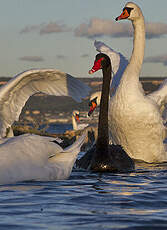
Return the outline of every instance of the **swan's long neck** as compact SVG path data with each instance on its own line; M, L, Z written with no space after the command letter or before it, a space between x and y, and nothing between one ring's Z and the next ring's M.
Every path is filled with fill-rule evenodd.
M78 128L78 126L75 118L73 114L72 116L72 120L73 130L77 130Z
M143 61L144 56L145 42L145 27L144 18L142 14L141 13L140 18L139 18L133 21L132 22L134 29L134 36L133 45L133 49L130 61L123 75L124 80L126 78L131 81L133 81L133 86L135 81L138 82Z
M103 81L101 98L100 105L99 119L98 128L98 136L96 144L96 149L100 151L103 150L103 152L108 149L109 140L108 131L108 107L109 101L108 103L109 97L110 88L111 74L111 65L107 68L103 69Z

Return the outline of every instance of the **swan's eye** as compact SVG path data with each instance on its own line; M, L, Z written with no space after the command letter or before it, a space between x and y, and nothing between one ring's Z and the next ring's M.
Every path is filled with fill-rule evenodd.
M127 10L127 12L130 16L131 10L135 9L130 7L125 7L123 10L125 14Z

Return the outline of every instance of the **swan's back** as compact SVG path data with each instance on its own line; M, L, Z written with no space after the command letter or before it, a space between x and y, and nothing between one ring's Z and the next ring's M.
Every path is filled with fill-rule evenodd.
M62 151L63 149L58 145L52 142L54 138L47 137L43 137L36 135L26 134L15 137L11 138L10 137L7 141L0 145L0 183L9 183L17 181L37 179L42 177L43 173L42 169L47 163L50 156Z
M58 144L54 143L55 138L29 134L25 134L11 138L9 138L0 145L0 184L9 183L13 183L21 181L34 180L62 180L67 179L70 175L75 161L77 156L80 151L80 147L84 142L86 135L84 134L76 141L72 145L68 147L63 150Z

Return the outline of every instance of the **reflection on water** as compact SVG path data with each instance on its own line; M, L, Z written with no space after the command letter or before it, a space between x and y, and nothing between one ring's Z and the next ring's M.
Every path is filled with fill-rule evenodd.
M141 162L136 162L136 171L129 173L107 173L103 174L99 173L91 173L84 170L74 169L69 179L63 181L41 182L24 182L11 185L0 185L0 229L25 229L38 230L46 229L71 230L94 229L98 230L105 229L118 229L139 230L148 229L152 230L157 229L167 229L167 163L161 164L145 164Z

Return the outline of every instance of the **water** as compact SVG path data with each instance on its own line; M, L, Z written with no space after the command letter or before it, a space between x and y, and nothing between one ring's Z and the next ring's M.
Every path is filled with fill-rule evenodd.
M53 230L71 230L94 229L98 230L105 229L121 230L125 229L134 230L142 230L167 229L167 164L151 165L152 164L137 163L135 172L122 174L108 173L103 174L87 172L83 170L74 169L69 179L63 181L41 182L25 182L8 185L0 185L0 229L16 229L27 230L25 229L38 230L46 229Z
M55 133L58 134L62 134L66 132L68 130L72 130L73 128L72 124L66 124L54 123L48 126L50 127L46 128L45 128L46 126L47 125L42 126L41 125L39 129L45 129L46 133L47 132L51 134Z
M136 172L128 174L102 174L86 172L81 170L74 170L68 180L51 182L26 182L9 185L0 186L0 229L60 229L64 230L87 229L132 229L137 230L142 229L166 229L167 223L167 165L155 166L138 165Z

